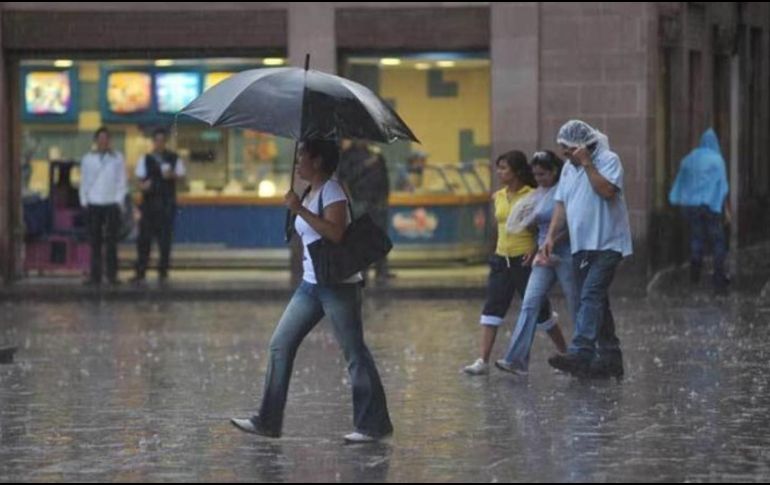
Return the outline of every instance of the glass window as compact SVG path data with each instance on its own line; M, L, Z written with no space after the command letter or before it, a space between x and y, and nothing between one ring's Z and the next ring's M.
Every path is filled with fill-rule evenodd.
M389 145L381 145L380 149L388 162L391 184L395 192L430 194L437 193L462 195L487 192L489 184L484 179L492 174L487 170L476 170L476 164L488 165L490 153L490 63L486 53L415 53L378 56L343 53L340 72L345 76L368 87L394 107L423 144L399 142ZM415 160L414 154L421 152L423 159Z

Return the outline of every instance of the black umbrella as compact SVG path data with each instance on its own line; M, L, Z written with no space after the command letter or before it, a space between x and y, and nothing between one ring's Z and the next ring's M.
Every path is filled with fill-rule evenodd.
M393 109L369 89L348 79L312 70L305 71L299 68L267 68L243 71L214 86L184 108L180 113L203 121L212 126L246 128L296 140L349 138L389 143L398 139L419 141Z
M419 142L413 133L393 109L369 89L348 79L308 69L309 56L304 69L288 67L247 70L230 77L205 92L184 108L180 113L205 122L211 126L246 128L296 140L323 139L338 140L348 138L390 143L399 139ZM294 180L294 170L292 170L292 189ZM296 144L294 162L296 164Z

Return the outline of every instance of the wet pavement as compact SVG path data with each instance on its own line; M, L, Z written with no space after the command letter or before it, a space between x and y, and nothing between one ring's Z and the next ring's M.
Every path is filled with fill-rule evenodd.
M524 380L497 372L481 379L462 376L458 370L475 357L481 300L393 300L369 298L365 304L367 338L383 376L396 433L388 443L346 447L340 438L352 428L350 394L342 356L328 327L323 323L305 342L297 357L283 438L271 441L236 432L228 423L228 417L249 415L256 408L266 365L266 344L286 301L0 303L0 342L19 345L15 365L0 366L0 481L470 481L767 481L770 477L770 349L770 308L751 297L724 299L615 299L614 308L625 353L627 377L622 381L578 381L551 371L545 361L553 348L543 335L536 337L530 376ZM507 335L497 346L495 356L502 354Z

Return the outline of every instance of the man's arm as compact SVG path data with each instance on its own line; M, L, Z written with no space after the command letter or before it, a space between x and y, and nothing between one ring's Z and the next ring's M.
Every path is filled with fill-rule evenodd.
M595 192L601 197L607 200L614 198L620 192L620 188L612 183L600 173L594 164L591 155L585 147L581 147L576 150L573 155L584 169L589 178L591 184Z

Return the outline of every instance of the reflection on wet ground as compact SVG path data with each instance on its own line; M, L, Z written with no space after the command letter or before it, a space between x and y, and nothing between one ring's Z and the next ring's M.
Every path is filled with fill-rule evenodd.
M256 408L266 365L266 345L285 302L67 303L7 303L0 305L0 340L20 345L15 365L0 366L0 480L7 481L83 480L88 481L441 481L770 480L769 308L738 297L720 301L617 299L614 305L625 353L627 378L621 382L583 382L552 372L545 361L552 349L544 335L536 337L530 376L524 380L496 372L480 379L460 375L459 369L475 357L480 300L430 301L367 300L365 309L367 337L383 376L396 433L388 443L369 446L343 446L341 437L351 430L351 406L345 364L329 329L323 324L308 337L298 356L288 405L284 439L269 441L235 432L226 419L251 413ZM507 342L499 341L496 356Z

